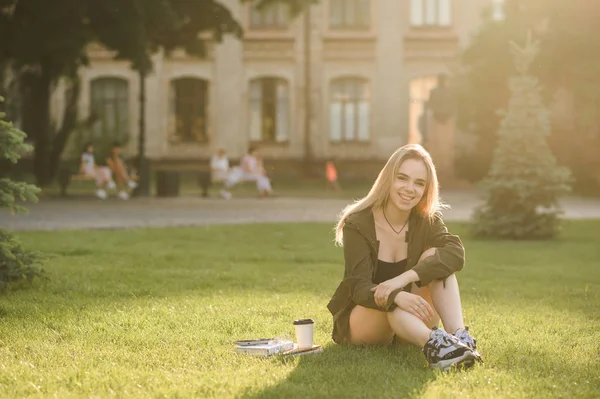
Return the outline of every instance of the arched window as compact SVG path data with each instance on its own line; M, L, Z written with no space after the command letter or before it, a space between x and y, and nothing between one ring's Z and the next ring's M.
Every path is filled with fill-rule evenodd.
M452 0L411 0L410 7L411 5L410 16L412 26L437 26L446 27L452 25Z
M370 7L371 0L330 0L329 15L329 25L331 29L338 30L365 30L369 29L370 25L371 12Z
M118 141L124 141L129 134L129 104L128 81L121 78L107 77L94 79L91 83L91 103L90 116L95 119L91 129L93 137Z
M370 111L369 86L367 80L360 78L340 78L332 81L330 95L330 140L334 142L349 141L368 141L370 138Z
M267 77L253 80L250 83L249 105L250 117L250 140L254 142L286 142L289 138L289 86L286 80L279 78Z
M411 80L409 86L410 93L409 114L409 132L408 143L415 144L423 143L423 140L427 134L428 117L425 113L425 106L431 91L437 84L437 76L423 76Z
M196 78L181 78L171 81L171 112L174 118L174 125L171 129L170 141L175 142L208 142L207 129L208 81Z

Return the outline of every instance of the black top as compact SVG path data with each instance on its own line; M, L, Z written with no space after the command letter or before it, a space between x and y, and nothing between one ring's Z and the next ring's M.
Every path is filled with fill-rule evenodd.
M374 284L378 284L390 279L396 277L404 272L406 267L407 259L402 260L394 263L386 262L378 259L378 267L373 282Z

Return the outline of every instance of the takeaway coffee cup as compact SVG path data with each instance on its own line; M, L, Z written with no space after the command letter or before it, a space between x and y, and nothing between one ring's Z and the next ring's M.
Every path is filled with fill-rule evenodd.
M313 335L314 319L300 319L293 322L295 328L298 346L299 349L307 349L313 347Z

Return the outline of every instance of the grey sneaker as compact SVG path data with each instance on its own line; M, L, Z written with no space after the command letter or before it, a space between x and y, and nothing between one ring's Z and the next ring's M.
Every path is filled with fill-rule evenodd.
M472 350L467 346L462 343L454 336L436 327L432 331L429 339L422 350L430 366L435 369L446 370L452 367L469 367L473 365L476 357Z
M478 353L477 348L476 339L472 337L469 331L469 327L465 325L465 328L460 328L455 331L453 335L462 343L471 349L475 356L477 361L483 361L481 355Z

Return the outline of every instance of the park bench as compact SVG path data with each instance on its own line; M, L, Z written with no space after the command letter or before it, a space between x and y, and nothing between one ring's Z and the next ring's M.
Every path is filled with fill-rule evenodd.
M95 178L80 173L80 161L66 160L61 163L57 172L57 179L60 190L60 195L64 197L68 196L68 188L71 183L75 181L91 182L95 190L96 187ZM132 180L137 181L138 177L134 170L130 176Z
M199 164L189 165L179 165L175 166L157 165L153 167L156 185L156 192L158 197L165 197L178 196L180 183L182 175L186 174L195 176L196 181L201 191L201 196L205 198L209 196L210 187L216 182L212 177L210 166L206 161Z
M68 194L67 190L72 181L87 181L92 182L95 189L95 180L94 178L80 173L79 168L80 164L76 161L63 161L60 165L57 174L57 180L59 185L60 191L60 196L66 197Z
M213 178L210 167L210 161L205 161L189 165L166 165L154 164L153 169L155 177L157 197L170 197L179 195L179 188L182 175L186 174L195 176L195 179L201 191L201 196L205 198L209 197L209 193L212 186L224 183L221 179ZM248 182L254 183L254 181L248 180L243 180L237 183L242 184Z

